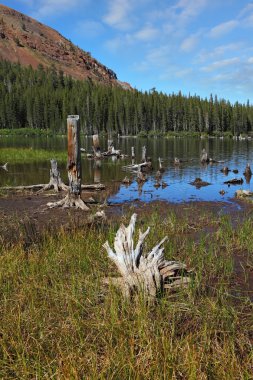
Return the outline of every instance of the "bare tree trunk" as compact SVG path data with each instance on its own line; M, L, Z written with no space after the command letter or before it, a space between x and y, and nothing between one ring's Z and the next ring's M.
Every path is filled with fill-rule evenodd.
M139 232L139 238L135 249L133 237L135 230L135 226L137 215L133 213L128 228L122 224L116 234L114 242L114 247L115 253L110 247L108 241L103 245L109 257L115 264L121 276L120 278L107 278L106 283L110 282L121 289L125 297L130 297L135 293L143 293L151 302L157 294L166 289L170 289L186 285L190 282L189 272L184 264L176 261L167 261L164 257L164 249L162 246L167 237L163 238L149 253L143 255L143 243L150 230L149 226L145 233Z
M80 208L83 210L89 210L81 198L81 163L80 140L80 130L79 115L70 115L67 119L68 148L68 160L67 167L68 171L69 187L68 193L66 197L62 200L58 202L52 203L48 203L49 208L62 206L65 207L73 207Z

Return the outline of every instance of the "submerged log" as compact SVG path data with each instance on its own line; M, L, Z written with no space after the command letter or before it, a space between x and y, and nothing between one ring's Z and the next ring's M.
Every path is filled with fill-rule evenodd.
M138 293L143 293L146 298L152 302L157 295L167 289L171 289L187 285L190 281L189 273L191 272L186 269L186 265L180 262L174 261L167 261L164 257L164 249L161 245L168 239L165 237L145 255L143 252L143 247L144 241L150 231L150 227L143 233L139 231L139 238L136 246L134 249L134 238L135 226L137 215L133 213L128 228L122 224L116 234L114 242L114 252L107 241L103 246L107 252L108 256L115 264L121 276L120 278L107 278L105 283L111 283L120 288L123 294L127 299Z
M226 166L224 166L220 171L226 175L228 174L228 172L232 171Z
M241 184L243 183L243 179L241 178L239 179L235 178L224 182L224 184L228 184L228 185L233 184L237 185L235 184Z
M203 186L207 186L211 184L210 183L205 181L204 180L203 182L201 178L194 178L196 179L192 182L189 183L192 185L197 187L195 188L199 188Z
M47 204L49 208L60 207L74 207L79 208L86 211L90 209L86 205L81 198L81 163L80 140L80 124L78 115L69 115L67 119L68 146L68 160L67 164L69 184L68 192L67 196L63 199L57 202L51 202Z

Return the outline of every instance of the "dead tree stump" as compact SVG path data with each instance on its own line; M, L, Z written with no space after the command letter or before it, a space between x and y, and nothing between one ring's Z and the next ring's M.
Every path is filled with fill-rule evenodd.
M53 189L57 192L63 190L65 191L68 190L68 186L63 183L60 176L60 171L59 173L58 168L57 161L53 159L50 160L51 164L50 175L50 179L49 183L44 186L39 192L45 191L48 190Z
M63 199L57 202L47 204L50 208L63 206L64 207L74 207L79 208L83 210L89 210L81 198L81 162L80 139L80 130L79 115L70 115L67 119L68 148L68 161L67 166L69 183L68 192L67 196Z
M147 155L146 146L143 146L142 149L142 162L146 162L147 160Z
M94 158L97 159L101 159L101 150L99 141L99 137L97 133L96 135L93 135L93 146Z
M121 276L120 278L106 278L105 283L111 283L120 288L124 296L128 298L134 294L143 292L144 296L151 301L160 293L167 289L171 289L187 285L190 281L189 272L185 264L175 261L167 261L164 257L164 249L162 245L168 237L164 237L148 254L143 254L143 247L144 241L150 230L149 226L145 233L139 232L139 238L135 249L133 237L135 230L135 226L137 215L133 213L128 228L122 224L116 234L114 242L114 252L107 241L103 246L107 252L108 256L115 264Z
M135 157L135 150L133 145L131 148L131 158L134 159Z
M204 148L202 150L201 157L200 159L202 164L210 162L209 161L209 159L208 154Z

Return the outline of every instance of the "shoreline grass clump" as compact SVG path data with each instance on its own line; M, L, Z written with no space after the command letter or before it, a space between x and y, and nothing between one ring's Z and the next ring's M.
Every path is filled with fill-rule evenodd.
M9 164L20 163L27 163L43 161L49 160L53 158L59 162L63 162L67 160L67 153L64 151L56 151L40 149L26 148L18 148L20 149L12 148L1 148L0 153L0 162L8 162Z
M252 374L252 304L248 296L238 296L240 289L235 288L236 277L234 252L239 249L247 255L248 265L252 265L253 220L248 219L234 230L229 219L208 215L209 223L220 227L207 236L201 223L196 223L193 232L191 216L168 213L164 219L155 212L148 218L140 214L139 223L143 231L148 225L156 227L147 240L147 251L166 234L170 239L165 244L166 258L184 261L196 272L194 280L189 288L179 290L157 300L156 305L148 305L142 296L130 302L124 300L116 288L103 286L103 278L108 275L117 275L114 265L108 259L101 246L107 239L112 242L120 221L100 227L62 229L56 234L45 233L37 245L25 247L21 244L0 248L0 291L1 297L0 310L1 314L0 329L0 378L14 379L19 378L105 379L250 379ZM130 219L124 216L122 222Z

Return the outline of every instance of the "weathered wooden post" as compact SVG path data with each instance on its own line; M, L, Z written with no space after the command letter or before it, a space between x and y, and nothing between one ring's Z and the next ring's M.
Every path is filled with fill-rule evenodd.
M89 210L81 198L81 162L80 139L80 128L79 115L69 115L67 119L67 125L68 147L68 158L67 165L69 184L68 193L66 197L62 200L58 202L52 203L48 203L48 207L56 207L60 206L67 207L73 207L80 208L83 210Z
M101 157L101 151L100 147L99 138L98 134L94 135L93 136L93 145L94 157L98 159L102 158Z
M68 147L68 160L67 164L69 184L69 190L70 194L73 198L80 197L81 193L81 168L80 133L80 128L79 115L69 115L67 119L67 125Z

